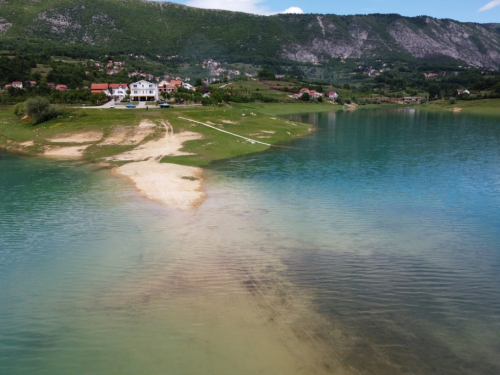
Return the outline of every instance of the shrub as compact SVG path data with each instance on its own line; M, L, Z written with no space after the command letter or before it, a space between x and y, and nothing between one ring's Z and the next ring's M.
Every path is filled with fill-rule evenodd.
M49 100L45 98L39 97L34 97L26 101L24 105L24 109L26 114L35 120L35 124L38 124L56 117L59 115L55 107L51 106Z
M455 103L457 102L456 99L454 97L450 97L449 101L451 105L457 104Z
M19 117L23 117L25 114L25 104L23 103L17 103L14 107L13 111L15 115Z

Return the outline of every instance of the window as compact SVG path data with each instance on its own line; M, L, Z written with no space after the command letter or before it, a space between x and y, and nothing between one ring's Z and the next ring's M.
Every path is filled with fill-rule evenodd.
M135 84L132 86L135 88L137 88L137 85Z
M134 94L137 94L139 92L135 91L134 90Z
M150 94L153 94L153 91L149 91Z

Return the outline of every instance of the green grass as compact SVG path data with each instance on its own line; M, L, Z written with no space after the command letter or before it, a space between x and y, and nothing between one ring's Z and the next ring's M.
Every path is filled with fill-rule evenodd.
M230 132L271 144L285 142L308 133L309 125L293 123L286 120L269 116L265 110L269 105L264 105L257 108L241 106L213 107L181 107L166 109L138 109L134 110L63 108L59 117L35 126L13 116L13 106L0 106L0 147L15 149L19 143L31 140L35 141L35 146L23 149L27 153L36 154L41 152L45 146L54 145L49 139L59 135L90 131L102 131L106 138L115 126L129 127L138 125L145 118L158 123L163 120L168 120L174 128L175 133L187 130L201 134L203 139L185 143L183 150L195 155L176 157L168 157L163 160L188 165L206 165L213 161L265 150L268 146L251 143L237 137L178 118L184 117L205 123L209 122L215 126ZM96 161L132 149L134 146L99 146L96 141L85 152L85 159ZM157 132L143 141L160 136L165 131L160 126ZM291 108L289 112L296 112Z
M172 107L167 110L152 108L148 111L144 109L125 110L113 109L90 109L65 107L61 108L59 117L35 126L27 122L23 122L13 114L13 106L0 106L0 147L9 150L18 150L20 142L34 141L35 145L23 148L23 152L35 155L43 151L44 147L54 144L47 140L58 135L89 131L102 131L106 138L115 126L131 127L139 124L141 120L148 119L158 124L163 120L168 120L176 132L189 131L201 134L202 139L185 142L182 150L193 155L162 158L162 162L170 162L184 165L205 166L216 160L231 158L268 149L267 145L255 144L208 127L181 119L183 117L209 124L226 131L280 147L280 145L295 138L308 134L310 125L292 122L280 117L282 115L343 110L343 106L326 103L309 103L295 102L291 104L282 103L276 104L233 104L221 107ZM500 115L500 99L480 101L460 101L453 106L446 101L433 103L413 107L425 110L451 110L456 107L462 108L462 113L470 113ZM107 157L130 150L135 146L101 146L94 141L86 150L84 157L90 161L99 161ZM365 105L357 108L362 109L401 107L396 105ZM142 142L164 135L164 129L159 126L157 132Z
M52 69L49 67L42 64L37 64L36 68L32 68L31 71L32 74L38 72L43 76L41 77L46 77L48 74Z
M448 100L444 100L436 101L431 102L419 107L420 108L431 110L452 110L455 108L460 108L462 113L482 114L487 115L493 115L500 116L500 99L483 99L485 100L463 101L458 101L454 104L450 104Z

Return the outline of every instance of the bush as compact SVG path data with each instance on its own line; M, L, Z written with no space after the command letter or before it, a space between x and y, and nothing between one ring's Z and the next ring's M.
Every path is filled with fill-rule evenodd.
M14 107L13 111L15 115L19 117L23 117L25 114L25 104L23 103L17 103Z
M40 97L36 97L27 100L24 104L24 109L26 114L35 120L35 124L38 124L56 117L59 115L55 107L51 106L49 100L45 98Z
M454 97L450 97L449 102L451 105L457 104L455 103L457 102L456 99Z

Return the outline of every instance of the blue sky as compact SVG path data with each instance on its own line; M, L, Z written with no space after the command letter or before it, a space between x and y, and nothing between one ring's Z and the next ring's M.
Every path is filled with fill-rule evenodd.
M465 22L475 22L484 23L491 22L500 23L500 0L391 0L294 0L290 1L278 0L169 0L173 2L202 8L223 9L260 14L271 14L288 11L293 12L332 14L341 14L396 13L407 16L426 15L438 18L449 18Z

